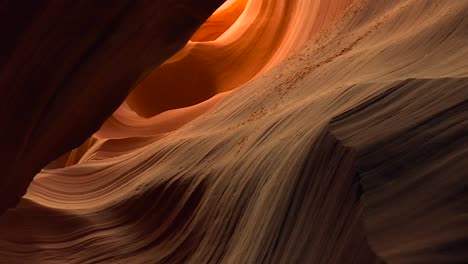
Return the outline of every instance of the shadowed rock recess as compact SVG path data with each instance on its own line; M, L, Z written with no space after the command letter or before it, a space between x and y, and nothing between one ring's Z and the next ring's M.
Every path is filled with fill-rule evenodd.
M356 263L468 263L468 0L448 1L404 0L257 0L51 1L0 1L0 89L3 94L0 167L0 263Z
M154 1L150 0L132 1L125 0L107 1L82 0L76 1L55 1L51 0L23 1L8 0L0 2L0 30L2 37L0 48L0 86L3 102L0 117L4 126L1 130L0 142L4 153L0 162L3 173L0 179L0 212L14 205L25 192L34 174L59 155L77 146L96 130L124 99L132 87L151 70L168 58L184 45L191 35L223 1L219 0L184 0L180 1L162 0Z

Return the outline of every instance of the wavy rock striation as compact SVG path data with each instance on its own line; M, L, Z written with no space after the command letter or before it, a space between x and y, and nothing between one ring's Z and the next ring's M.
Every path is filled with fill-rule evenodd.
M381 0L377 1L357 1L341 11L344 1L321 1L317 13L343 13L317 32L300 50L270 69L250 75L245 85L198 104L167 112L145 119L132 110L139 100L125 102L83 148L77 164L62 168L59 160L37 175L17 207L0 216L0 260L7 263L467 263L468 258L466 243L468 235L467 175L468 39L468 1ZM196 45L191 41L182 51L155 71L160 70ZM226 33L236 24L257 1L247 3L244 11ZM284 6L287 1L264 1Z
M65 152L77 146L98 129L105 120L119 105L139 79L183 47L192 34L223 1L217 0L191 1L134 1L118 0L111 3L99 1L33 1L26 5L17 1L1 1L0 6L0 30L2 37L0 52L0 84L3 102L0 118L4 125L0 137L3 154L0 164L3 173L0 179L0 213L14 205L25 192L34 175L49 162Z
M390 89L355 108L333 119L329 130L345 146L354 150L356 154L356 167L363 191L364 220L368 240L375 252L390 263L465 263L468 259L466 244L468 225L466 200L468 195L464 190L468 189L468 173L464 172L468 163L467 147L468 139L468 123L466 119L468 111L468 78L446 78L442 79L412 79L398 82L390 85Z
M201 102L221 92L225 92L236 88L257 76L267 71L303 46L305 42L314 36L322 29L328 26L340 16L353 1L349 0L330 1L326 0L251 0L247 1L226 1L227 6L219 11L218 17L222 16L231 26L213 26L214 22L218 19L216 15L204 25L186 46L173 57L155 70L133 90L127 99L127 104L141 116L150 117L167 110L190 106ZM211 41L198 40L198 35L207 32L223 33ZM245 9L233 24L231 17L235 17L246 3Z

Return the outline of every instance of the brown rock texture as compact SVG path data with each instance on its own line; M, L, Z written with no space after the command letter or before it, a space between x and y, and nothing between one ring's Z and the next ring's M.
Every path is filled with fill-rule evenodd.
M120 104L137 81L180 49L197 29L223 1L222 0L182 1L161 0L155 1L150 0L132 1L125 0L107 1L82 0L78 1L7 1L0 2L0 30L2 37L0 48L0 87L3 101L0 116L2 123L0 139L3 154L0 163L3 172L0 178L0 213L7 207L13 206L24 193L32 178L39 170L56 157L77 146L98 129L102 123Z
M198 30L186 31L172 52L177 53L157 67L125 87L133 90L127 98L110 99L123 74L113 74L103 91L85 85L98 77L77 75L88 92L111 96L98 105L81 96L67 97L48 114L57 112L57 122L44 122L43 138L56 138L76 142L59 145L62 152L47 152L46 142L25 145L37 157L45 154L50 163L36 176L17 206L6 211L0 218L0 263L411 263L468 263L468 1L378 0L373 1L319 0L228 0L215 12ZM72 109L86 109L88 114L98 115L93 124L102 127L96 132L84 129L87 121L76 122ZM103 61L92 70L113 71L134 66ZM62 124L80 123L82 130L73 132L57 129ZM16 112L1 112L13 121ZM146 49L161 53L153 43ZM126 51L128 42L119 42ZM23 93L23 104L30 105ZM24 19L32 17L24 10ZM142 31L141 40L149 33Z

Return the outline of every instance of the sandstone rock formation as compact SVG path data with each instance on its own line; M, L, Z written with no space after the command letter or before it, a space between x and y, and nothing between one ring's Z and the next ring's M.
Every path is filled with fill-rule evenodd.
M185 47L138 83L131 94L93 136L88 129L80 132L80 147L59 158L60 152L53 152L56 159L37 175L17 207L6 211L0 218L0 263L397 263L468 263L468 192L468 1L378 0L373 1L239 0L226 2L195 34ZM87 101L70 98L63 107ZM98 108L89 106L89 112L105 116ZM107 72L118 66L107 62ZM121 75L113 75L112 82L118 82ZM65 139L75 135L56 133ZM58 112L64 118L69 111Z
M3 102L0 118L5 127L1 129L0 141L4 155L0 161L2 172L0 179L0 212L16 203L25 192L33 176L53 159L78 145L99 128L102 123L120 104L137 81L181 48L195 31L223 1L219 0L205 0L201 1L185 0L176 2L168 0L154 1L150 0L134 1L121 0L111 1L39 1L1 1L0 6L0 31L2 35L0 50L0 84Z
M236 22L229 27L220 28L227 31L212 41L199 40L196 33L195 40L188 43L185 48L152 73L136 87L127 99L129 106L139 114L146 117L150 117L161 112L175 108L186 107L203 101L218 93L228 91L245 83L275 66L287 56L301 47L320 30L326 27L336 19L351 4L352 0L342 0L336 1L318 0L314 1L306 0L281 1L275 0L251 0ZM226 3L227 7L219 11L221 16L233 4L238 10L246 3L242 1L230 1ZM199 31L199 35L208 30L213 23L209 20ZM214 28L215 33L220 32L219 26ZM228 13L228 22L232 14Z

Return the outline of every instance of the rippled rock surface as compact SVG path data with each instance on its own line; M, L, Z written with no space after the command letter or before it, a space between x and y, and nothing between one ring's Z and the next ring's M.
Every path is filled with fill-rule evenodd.
M466 263L468 231L468 115L468 1L423 1L419 0L375 1L238 0L225 2L198 30L184 33L190 41L173 56L150 72L136 84L128 98L121 94L114 102L119 107L111 116L112 106L102 113L95 101L74 97L55 107L60 114L55 124L102 125L96 133L90 129L56 135L54 125L40 131L49 146L58 145L65 154L26 144L50 162L34 179L16 207L7 210L0 218L0 263L407 263ZM112 82L94 91L113 91L122 76L116 69L134 68L133 63L123 65L107 61L101 70L114 72ZM95 119L90 123L69 113L79 104L85 104ZM81 141L80 148L55 141L54 137ZM10 166L18 176L20 168ZM95 78L82 78L86 84ZM3 112L14 118L15 112Z

